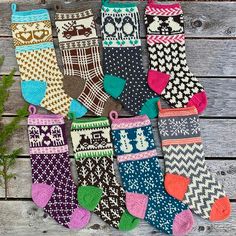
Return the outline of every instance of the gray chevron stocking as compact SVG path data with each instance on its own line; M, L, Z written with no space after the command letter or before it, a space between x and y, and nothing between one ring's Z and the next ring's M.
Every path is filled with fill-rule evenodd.
M229 200L222 187L209 171L205 163L204 153L200 133L200 127L197 109L193 106L191 107L170 109L162 109L159 102L159 114L158 123L165 163L165 188L169 194L188 205L191 210L205 219L209 219L211 221L221 221L226 219L229 217L231 210L231 206Z

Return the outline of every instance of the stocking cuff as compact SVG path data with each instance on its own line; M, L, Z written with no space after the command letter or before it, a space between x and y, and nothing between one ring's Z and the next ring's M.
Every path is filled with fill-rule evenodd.
M160 4L154 3L153 0L150 4L149 2L145 10L145 14L151 15L166 16L173 16L183 14L183 12L180 4L179 3L173 4Z
M101 157L108 156L113 156L113 146L111 141L110 128L109 120L105 117L98 117L100 118L82 119L75 120L72 124L71 128L71 132L73 147L75 155L75 159L77 160L81 158Z

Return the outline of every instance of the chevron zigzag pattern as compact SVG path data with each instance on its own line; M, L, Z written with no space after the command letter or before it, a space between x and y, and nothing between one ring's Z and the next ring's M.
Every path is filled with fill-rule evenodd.
M153 45L156 43L168 44L171 43L181 43L185 40L185 36L184 34L181 34L177 35L172 35L168 36L158 35L147 35L147 40L148 44L152 46Z
M172 8L164 9L153 8L149 6L147 6L145 12L145 14L153 15L168 16L172 16L176 15L183 14L183 12L181 8L177 7Z
M209 219L212 206L216 200L220 198L225 196L225 192L223 191L222 187L216 179L212 175L208 170L204 160L203 148L202 144L195 144L175 145L163 146L163 150L165 158L165 163L166 173L175 174L186 177L192 179L185 194L183 201L184 203L189 205L190 209L200 216L205 219Z

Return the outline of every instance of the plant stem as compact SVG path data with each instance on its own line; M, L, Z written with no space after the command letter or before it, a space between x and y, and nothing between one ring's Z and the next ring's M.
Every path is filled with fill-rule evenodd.
M7 177L6 179L7 174L6 165L4 165L3 168L3 174L4 178L3 176L4 181L5 195L5 200L7 200L7 194L8 190Z

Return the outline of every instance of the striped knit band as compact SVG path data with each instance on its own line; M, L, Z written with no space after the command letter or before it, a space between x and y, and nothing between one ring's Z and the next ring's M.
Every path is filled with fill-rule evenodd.
M48 125L63 124L65 123L62 115L45 115L33 114L28 117L28 124L31 125Z

